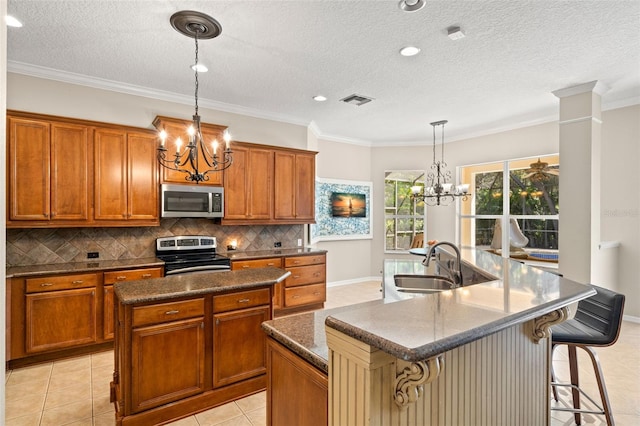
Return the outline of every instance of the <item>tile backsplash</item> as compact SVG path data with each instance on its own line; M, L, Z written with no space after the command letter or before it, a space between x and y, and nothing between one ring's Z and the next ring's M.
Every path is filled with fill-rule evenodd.
M208 235L217 237L219 251L224 252L228 244L233 240L237 240L238 250L272 250L275 242L281 242L283 248L295 248L299 239L304 240L304 225L272 225L226 226L217 225L207 219L162 219L159 227L107 228L63 228L41 229L7 229L6 260L7 266L22 266L87 261L87 252L98 252L100 260L135 259L155 256L155 240L159 237L182 235Z

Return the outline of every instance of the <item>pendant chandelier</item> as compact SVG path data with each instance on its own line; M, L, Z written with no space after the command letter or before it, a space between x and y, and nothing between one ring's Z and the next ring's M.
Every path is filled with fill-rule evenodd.
M421 194L423 187L418 185L411 187L413 200L423 200L426 204L431 206L440 205L449 205L457 198L467 201L469 194L469 184L462 184L455 186L451 183L451 172L447 169L447 165L444 159L444 125L449 121L445 120L430 123L433 128L433 162L431 166L432 171L428 173L425 180L424 190ZM441 127L441 158L436 161L436 127Z
M195 72L195 110L192 123L188 130L189 138L183 150L182 146L183 142L179 137L175 139L175 154L168 154L166 143L170 136L163 129L160 133L161 144L158 149L157 157L160 165L168 169L186 173L185 180L198 183L210 180L208 174L212 172L220 172L232 165L232 151L230 147L230 134L225 130L223 137L225 146L221 147L216 139L209 141L209 147L204 139L201 130L201 121L198 111L198 90L199 84L198 75L199 71L206 71L206 67L199 64L198 49L198 40L215 38L222 33L221 25L213 18L203 13L192 11L181 11L171 15L170 22L173 28L182 34L195 39L195 63L192 68ZM205 164L200 164L203 159Z

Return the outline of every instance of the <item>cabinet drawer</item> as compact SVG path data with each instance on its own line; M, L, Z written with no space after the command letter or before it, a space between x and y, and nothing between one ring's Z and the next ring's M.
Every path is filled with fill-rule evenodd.
M204 315L204 298L190 300L173 302L137 307L133 307L133 327L151 324L184 319Z
M104 272L104 284L107 285L112 284L119 282L154 278L163 277L163 268L160 267L156 268L146 268L131 270L114 271Z
M270 302L270 294L269 289L263 289L252 290L216 296L213 297L213 309L215 313L263 305L268 305Z
M285 307L291 307L309 304L322 303L326 300L326 288L325 284L312 284L314 285L300 286L291 288L287 288L284 290L285 296Z
M263 259L259 259L240 261L232 261L232 270L246 269L250 268L273 267L282 267L282 258L267 258Z
M323 253L322 255L300 256L291 257L287 257L284 259L285 263L285 267L292 267L309 265L316 264L322 264L326 263L326 257Z
M48 291L64 290L78 288L95 287L98 282L97 274L80 274L76 275L56 276L31 278L25 279L26 287L26 293L32 293Z
M285 280L285 287L292 287L309 284L320 283L325 283L325 264L320 265L314 265L290 268L286 269L291 272L291 276Z

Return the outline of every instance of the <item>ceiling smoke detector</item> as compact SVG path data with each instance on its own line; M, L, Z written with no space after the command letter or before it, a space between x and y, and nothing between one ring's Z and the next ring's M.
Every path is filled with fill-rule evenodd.
M374 99L372 98L371 98L355 94L346 97L340 100L342 102L358 106L360 106L370 102Z
M461 39L465 37L465 35L461 28L457 26L454 26L447 28L448 37L452 40L457 40Z

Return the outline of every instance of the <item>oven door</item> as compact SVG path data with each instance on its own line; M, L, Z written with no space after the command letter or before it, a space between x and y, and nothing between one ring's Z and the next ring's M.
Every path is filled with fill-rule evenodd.
M217 265L209 265L187 266L182 266L178 268L173 269L165 265L165 276L176 275L193 274L204 273L219 272L230 271L230 265L219 264Z

